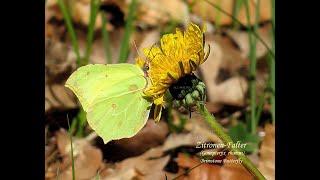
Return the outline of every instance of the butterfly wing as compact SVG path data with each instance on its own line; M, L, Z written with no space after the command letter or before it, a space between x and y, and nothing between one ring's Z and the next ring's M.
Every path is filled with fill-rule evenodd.
M89 65L81 67L70 76L66 83L66 87L70 88L77 96L83 108L87 113L87 120L90 126L95 130L98 135L102 137L105 143L111 140L134 136L142 127L143 127L147 120L151 103L142 97L142 94L147 82L141 69L135 65L123 63L124 64L117 64L105 65L101 64Z
M151 103L147 101L141 97L141 92L137 91L137 92L126 94L120 97L114 97L98 103L90 107L87 114L88 124L94 129L98 135L102 137L105 143L110 142L108 141L112 140L131 137L133 136L142 129L148 119L150 108Z

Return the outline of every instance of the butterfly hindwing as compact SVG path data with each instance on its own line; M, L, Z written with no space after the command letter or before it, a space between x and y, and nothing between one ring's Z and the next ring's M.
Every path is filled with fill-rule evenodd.
M151 104L152 103L143 98L142 94L147 82L141 69L137 65L122 63L124 64L117 64L105 65L101 64L89 65L81 67L70 76L65 85L72 90L76 94L83 108L87 113L87 120L90 126L95 130L98 135L102 137L105 143L111 140L124 138L133 136L143 127L147 120Z

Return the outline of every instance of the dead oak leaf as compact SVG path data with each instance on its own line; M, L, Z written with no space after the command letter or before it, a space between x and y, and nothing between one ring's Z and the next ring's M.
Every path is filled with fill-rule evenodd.
M216 23L220 23L220 25L230 25L232 22L232 18L225 14L220 11L205 1L193 1L189 0L190 4L196 3L193 5L192 12L195 14L201 17ZM259 15L260 17L259 22L263 22L271 19L271 2L268 0L261 0L260 3ZM229 14L233 14L233 10L235 5L234 0L208 0L209 2L218 6ZM239 14L238 14L237 18L242 24L246 25L247 24L246 10L244 5L242 5L239 10ZM256 1L249 1L249 11L250 17L255 17L256 12ZM250 23L251 25L255 23L255 18L250 18Z
M96 174L103 162L103 159L101 150L91 145L91 143L85 138L80 139L73 139L73 151L74 161L75 173L76 179L87 179L95 177ZM70 139L68 133L62 129L56 133L58 149L62 157L62 163L58 165L60 170L59 179L72 179L72 171L71 148L71 144Z
M201 165L199 159L195 157L191 157L184 155L186 154L179 153L178 155L177 162L179 166L179 167L184 168L194 168L193 169L179 179L188 180L197 179L218 180L253 180L253 178L251 174L241 165L228 163L221 166L219 165L203 163ZM227 159L234 159L234 157L228 155ZM184 172L184 170L182 170L178 173L180 174Z
M245 95L248 89L248 84L246 80L242 77L238 75L233 76L224 81L220 82L217 79L219 72L220 68L227 68L231 71L235 71L237 68L241 68L241 60L244 64L245 61L239 56L239 51L237 55L234 51L235 54L231 56L230 55L231 50L226 49L225 41L221 41L213 40L209 37L207 41L211 48L211 52L208 58L204 64L200 66L200 70L203 76L203 79L207 87L207 96L209 101L213 103L218 103L238 106L242 106L244 103ZM237 67L234 67L234 64L238 64Z
M69 9L73 22L79 24L87 26L89 25L90 17L90 0L66 0L64 2ZM59 6L56 0L47 0L46 7L52 16L53 17L59 20L63 20L63 16ZM97 16L95 24L94 29L101 29L102 27L102 21L101 14L97 14ZM109 24L107 24L105 28L110 29L114 28Z
M261 171L266 177L269 180L274 180L275 178L275 128L274 126L270 124L266 124L265 128L265 136L262 142L262 144L260 150L260 157L259 166L258 166Z
M169 156L161 157L163 153L162 147L161 146L159 147L150 149L150 150L139 156L126 159L116 164L115 168L108 168L104 170L103 174L106 174L106 176L101 178L107 180L112 179L116 180L117 179L130 179L157 180L161 180L165 179L165 173L161 170L165 167L169 160Z
M145 0L141 0L137 15L138 19L139 22L142 23L153 26L159 26L159 24L164 24L169 22L170 21L174 21L186 23L185 21L190 18L189 17L188 8L186 4L181 0L155 0L151 1Z
M169 132L168 125L163 121L158 122L160 123L155 123L154 120L148 120L144 128L140 131L134 136L130 138L126 138L115 141L114 142L114 147L115 145L120 152L121 150L121 154L125 153L128 156L134 156L139 155L145 152L149 149L153 147L159 146L161 144L166 140L166 137Z
M258 38L257 41L256 50L256 54L257 60L268 53L268 49L265 46L261 41L261 40L271 49L271 34L270 29L271 31L271 27L270 25L266 25L264 26L259 28L257 33L261 39L260 41ZM227 32L228 36L232 38L236 44L237 44L241 51L241 57L244 58L248 57L249 55L250 49L249 36L248 38L249 33L248 31L244 31L228 30Z

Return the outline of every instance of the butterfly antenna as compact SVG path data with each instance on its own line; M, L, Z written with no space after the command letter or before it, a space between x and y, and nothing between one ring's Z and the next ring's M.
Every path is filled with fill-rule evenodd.
M155 46L156 44L155 42L150 48L147 56L149 57L150 53ZM153 58L158 54L155 55L152 53Z
M135 40L133 40L133 44L139 57L142 57L140 54L136 44Z

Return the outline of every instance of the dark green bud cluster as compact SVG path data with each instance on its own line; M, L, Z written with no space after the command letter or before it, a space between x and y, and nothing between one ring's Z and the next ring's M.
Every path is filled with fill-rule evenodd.
M189 109L195 105L197 101L204 101L205 97L205 84L193 74L189 74L191 75L187 75L182 78L176 83L172 85L169 89L169 90L171 94L174 99L173 104L174 107L181 107L181 106L187 109Z

